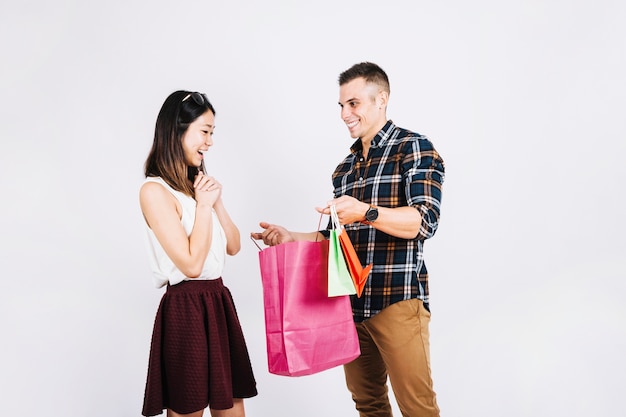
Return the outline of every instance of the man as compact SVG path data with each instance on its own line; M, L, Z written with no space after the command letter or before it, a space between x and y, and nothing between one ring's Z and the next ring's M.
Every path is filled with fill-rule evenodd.
M444 163L429 140L423 136L398 127L385 115L390 92L388 77L380 67L372 63L365 62L354 65L339 76L341 116L355 141L348 156L337 167L332 177L335 197L325 208L317 208L320 213L330 214L330 205L335 205L340 222L345 228L363 265L373 263L373 268L361 297L352 296L353 314L359 336L361 356L344 367L346 382L361 417L387 417L393 415L386 390L388 377L403 416L420 417L439 416L430 370L428 325L430 320L428 278L423 259L423 241L433 236L438 226L442 185L444 178ZM328 237L328 230L305 233L291 232L282 227L262 222L263 232L251 235L270 245L296 240L315 240L321 234Z

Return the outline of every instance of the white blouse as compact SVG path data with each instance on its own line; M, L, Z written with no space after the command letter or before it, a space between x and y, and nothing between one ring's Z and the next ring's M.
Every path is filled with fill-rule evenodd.
M148 254L155 286L161 288L167 284L174 285L191 278L187 277L178 269L167 255L153 232L146 222ZM220 278L223 271L226 255L226 235L214 210L212 211L213 229L211 245L200 276L192 279L202 279L206 280ZM162 185L175 196L180 203L182 208L181 222L188 237L194 225L195 217L196 202L193 198L173 189L161 177L148 177L144 182L155 182Z

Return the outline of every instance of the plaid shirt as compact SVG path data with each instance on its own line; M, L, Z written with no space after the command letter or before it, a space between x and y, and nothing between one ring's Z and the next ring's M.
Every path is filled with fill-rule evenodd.
M433 236L437 229L440 212L441 192L444 179L444 163L432 144L425 136L397 127L390 119L372 141L366 161L363 157L360 138L352 145L350 154L338 166L332 176L335 196L349 195L363 202L378 206L392 208L406 206L415 207L423 217L417 237L410 239L397 238L382 232L367 224L355 223L344 225L363 265L374 264L361 297L351 296L355 322L365 321L393 303L414 298L420 298L428 309L429 296L427 271L423 258L423 241Z

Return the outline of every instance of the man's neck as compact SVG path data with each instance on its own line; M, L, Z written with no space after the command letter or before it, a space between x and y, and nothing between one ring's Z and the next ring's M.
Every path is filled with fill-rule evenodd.
M386 118L380 125L378 129L376 131L373 136L369 137L364 137L360 138L362 147L362 152L364 157L367 157L372 142L375 136L383 129L387 122Z

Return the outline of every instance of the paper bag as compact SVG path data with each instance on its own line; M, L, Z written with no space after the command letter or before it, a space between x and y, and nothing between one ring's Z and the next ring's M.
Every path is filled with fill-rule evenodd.
M328 297L357 294L357 292L344 255L340 241L340 234L346 234L340 229L332 229L330 231L328 257Z
M360 355L358 338L353 320L349 296L328 297L327 290L328 252L328 240L318 242L301 241L285 243L263 249L259 254L263 291L266 333L267 355L269 372L276 375L295 376L314 374L351 361Z
M345 230L343 230L339 237L340 242L344 257L346 260L350 274L353 280L357 296L361 296L366 282L373 265L371 264L363 268L356 252Z

